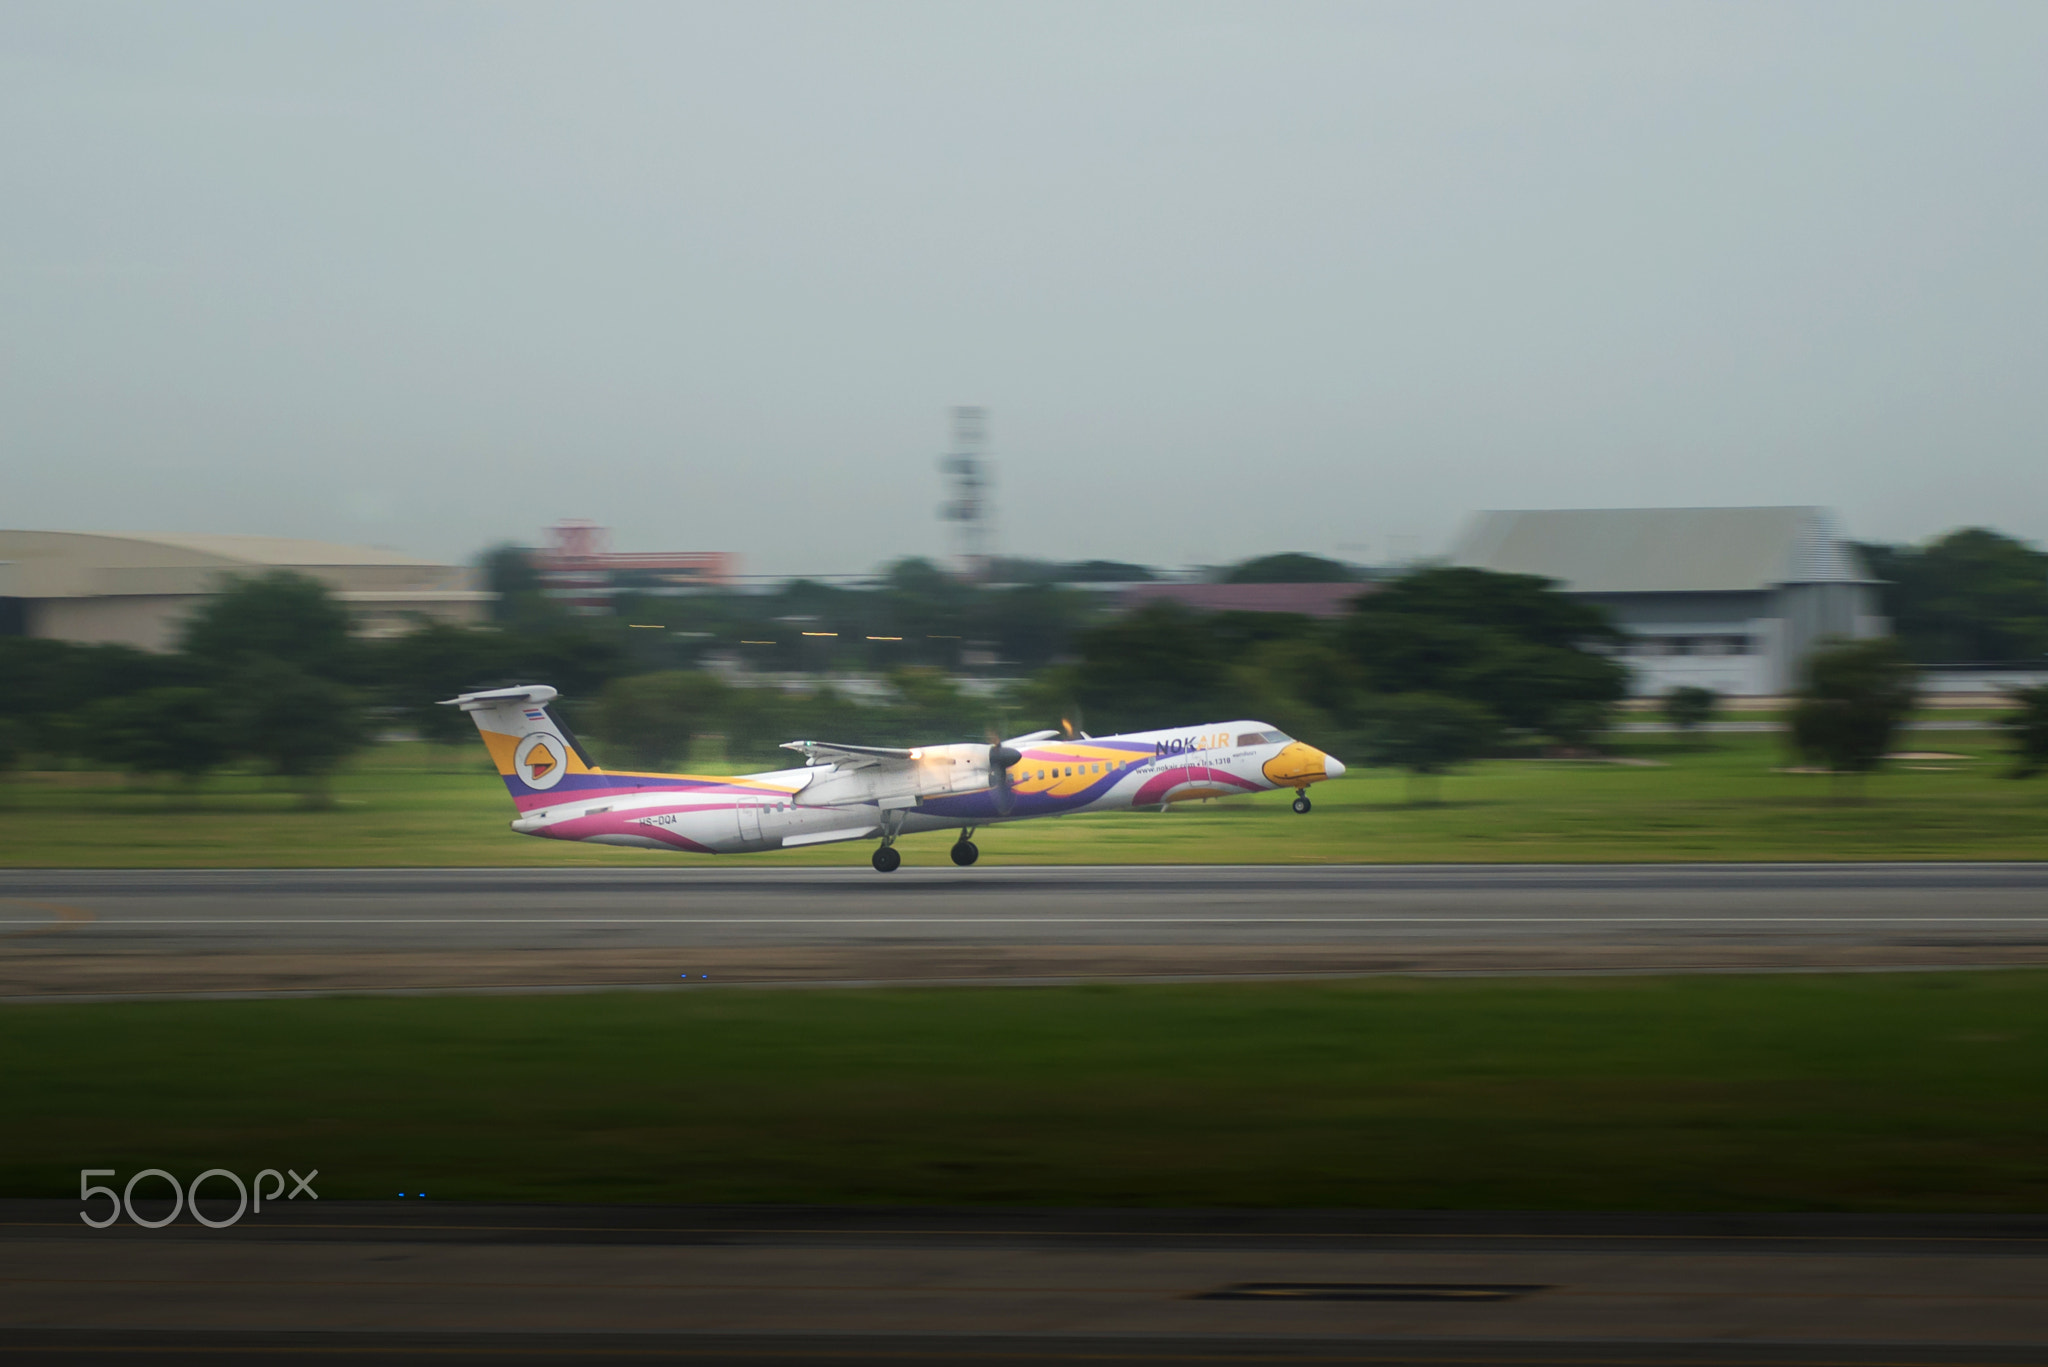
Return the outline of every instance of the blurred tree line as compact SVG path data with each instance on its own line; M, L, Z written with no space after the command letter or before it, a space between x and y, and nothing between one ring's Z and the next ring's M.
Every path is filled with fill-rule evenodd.
M1983 527L1952 531L1921 546L1866 544L1859 547L1872 576L1881 581L1881 605L1906 656L1917 663L2040 663L2048 659L2048 552Z
M1398 767L1426 780L1458 762L1515 742L1583 747L1604 730L1627 689L1628 670L1612 653L1624 638L1600 610L1572 601L1542 578L1465 568L1425 568L1391 582L1333 621L1273 613L1194 614L1171 603L1157 603L1081 632L1076 663L1045 671L1026 690L1035 716L1076 714L1088 729L1104 733L1238 718L1262 720L1347 758Z
M891 564L870 585L852 586L796 578L763 593L624 591L612 600L613 614L632 636L626 644L644 666L663 669L700 669L709 655L737 652L748 671L764 673L885 672L902 667L927 666L954 672L1000 668L1005 672L1038 670L1069 652L1077 632L1101 611L1102 596L1070 584L1111 580L1026 581L985 588L963 582L925 559L909 558ZM544 618L555 605L544 596L523 551L505 546L486 555L486 583L497 594L499 625L524 626ZM1062 572L1089 574L1145 573L1137 568L1093 561Z
M0 638L0 678L10 709L0 720L0 769L28 761L87 765L194 782L222 767L251 765L292 782L314 806L327 801L326 778L342 760L380 733L403 732L450 747L476 744L470 718L437 702L464 691L522 682L547 682L561 690L563 715L595 738L601 759L618 766L671 764L687 758L700 737L736 761L774 762L779 743L809 733L854 742L892 743L904 735L974 739L996 719L991 703L969 699L944 670L903 664L890 671L887 698L862 703L825 684L790 692L776 686L736 687L709 673L664 667L660 643L641 640L620 621L572 615L537 594L512 598L493 625L468 627L424 620L411 632L373 641L351 635L348 611L314 578L282 571L232 581L188 620L172 653L10 636Z
M172 776L195 782L213 769L249 764L294 783L312 806L327 802L326 777L380 729L404 728L434 740L469 739L468 719L432 703L478 681L519 676L562 680L565 689L594 690L624 667L625 653L616 643L559 613L505 631L430 624L397 638L368 642L352 635L349 612L315 579L284 570L231 581L186 621L174 652L155 653L119 645L84 645L24 637L0 637L0 677L11 711L0 725L0 766L25 760L98 765L140 775Z
M497 595L492 622L475 628L427 622L396 638L355 638L346 611L317 581L284 571L234 582L193 616L171 654L0 636L0 676L12 709L0 722L0 768L32 758L194 780L223 765L254 766L295 783L316 803L333 768L375 735L402 732L453 747L474 745L469 718L436 702L463 691L533 681L560 688L563 712L609 766L775 765L780 742L807 737L877 745L972 740L1039 729L1065 719L1097 734L1256 718L1352 760L1406 769L1425 792L1434 775L1478 755L1548 746L1580 751L1607 729L1628 684L1619 631L1600 613L1533 577L1428 567L1387 582L1337 619L1249 613L1197 614L1167 602L1112 616L1094 594L1045 581L987 591L958 583L925 561L900 561L867 590L796 581L769 593L650 598L609 617L576 616L545 595L524 554L505 547L485 559ZM1888 643L1811 671L1792 743L1843 772L1875 764L1911 701L1909 664ZM1924 579L2000 612L1980 654L2030 649L2024 547L1991 533L1959 532L1912 553ZM745 687L705 669L702 642L757 631L776 647L738 657L750 670L787 676ZM967 693L954 674L972 642L989 644L1023 681L996 697ZM1234 578L1352 573L1334 562L1286 555L1225 572ZM882 679L857 696L830 682L826 667ZM2034 721L2030 754L2048 754L2048 726ZM1713 698L1666 700L1707 716ZM1138 568L1104 563L1100 573L1122 579ZM1955 572L1961 563L1996 567L1996 575ZM839 637L802 637L813 622ZM1925 632L1979 628L1930 622Z
M1238 717L1259 718L1335 748L1429 774L1517 735L1581 745L1600 730L1626 683L1622 666L1602 652L1620 637L1599 613L1572 603L1536 579L1470 570L1426 570L1397 582L1336 622L1273 614L1196 615L1164 603L1127 617L1015 610L1046 585L979 595L915 561L894 567L886 592L866 595L799 582L753 600L774 608L819 606L841 630L859 615L908 637L912 626L950 626L969 639L1004 619L1043 667L1003 698L969 696L946 668L907 655L885 671L882 695L856 698L826 682L742 687L670 654L668 639L635 632L630 619L573 616L520 578L524 561L509 557L490 571L502 590L495 622L473 628L433 622L381 641L352 637L347 612L318 581L285 571L234 581L190 618L173 653L0 637L0 667L14 711L0 739L0 762L32 756L193 780L228 764L254 765L295 782L317 803L334 766L378 732L404 731L444 745L471 745L470 720L436 702L465 690L546 681L563 691L563 712L614 767L663 767L687 761L773 764L780 742L808 736L857 743L968 740L1038 729L1066 716L1095 731L1157 728Z

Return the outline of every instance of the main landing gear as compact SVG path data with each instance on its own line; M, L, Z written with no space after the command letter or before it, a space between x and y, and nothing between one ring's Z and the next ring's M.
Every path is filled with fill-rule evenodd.
M894 847L894 832L885 834L883 842L872 854L871 861L876 871L886 873L893 872L901 866L901 854ZM979 859L979 849L969 838L973 833L973 828L965 828L949 850L951 861L961 867L973 865Z
M977 861L979 854L978 848L969 838L973 833L973 828L965 828L950 850L950 857L956 865L964 867L972 865Z
M895 871L902 863L900 853L892 847L902 830L904 815L899 809L882 812L882 841L870 859L877 872L888 873Z
M1292 809L1297 814L1308 814L1312 809L1312 804L1305 790L1298 790L1297 796L1292 803Z

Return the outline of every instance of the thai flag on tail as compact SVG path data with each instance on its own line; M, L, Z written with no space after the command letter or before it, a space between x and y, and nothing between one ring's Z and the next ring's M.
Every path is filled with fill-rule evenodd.
M525 710L525 716L531 720L542 721L546 719L546 714L542 709L530 709Z

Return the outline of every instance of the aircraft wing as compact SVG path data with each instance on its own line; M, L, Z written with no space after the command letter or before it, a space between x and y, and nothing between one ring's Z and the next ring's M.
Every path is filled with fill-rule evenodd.
M913 750L849 745L804 740L785 743L780 747L803 754L808 765L831 764L846 770L889 765L909 765L918 758L920 752Z

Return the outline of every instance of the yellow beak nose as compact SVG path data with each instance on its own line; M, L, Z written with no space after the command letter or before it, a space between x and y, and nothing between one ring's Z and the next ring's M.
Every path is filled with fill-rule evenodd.
M1298 786L1341 776L1346 767L1339 761L1312 747L1300 742L1293 742L1264 764L1262 771L1269 781L1278 786Z

